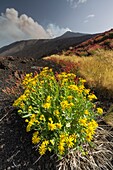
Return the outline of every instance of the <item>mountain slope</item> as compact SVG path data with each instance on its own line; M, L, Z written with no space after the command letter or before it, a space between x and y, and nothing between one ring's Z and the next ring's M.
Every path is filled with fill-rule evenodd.
M84 55L87 56L93 53L95 50L100 49L105 49L112 50L113 48L113 29L110 30L105 32L97 35L86 41L68 50L67 49L66 55L73 54L80 55L80 56Z
M62 35L59 37L56 38L59 39L66 38L79 37L87 35L91 35L89 34L82 33L76 32L76 33L69 31L66 32Z
M0 51L0 56L11 56L24 57L28 57L41 58L45 56L52 55L50 54L55 54L62 51L63 50L67 49L71 46L75 46L95 36L95 34L93 35L85 35L77 37L62 38L47 39L33 40L29 40L16 42L7 46L1 48ZM78 33L77 34L78 36Z

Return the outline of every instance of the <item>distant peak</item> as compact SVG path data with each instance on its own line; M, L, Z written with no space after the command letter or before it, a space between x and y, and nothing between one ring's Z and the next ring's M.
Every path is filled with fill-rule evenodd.
M79 37L80 37L88 34L76 32L68 31L67 30L64 34L59 37L60 38L66 38Z

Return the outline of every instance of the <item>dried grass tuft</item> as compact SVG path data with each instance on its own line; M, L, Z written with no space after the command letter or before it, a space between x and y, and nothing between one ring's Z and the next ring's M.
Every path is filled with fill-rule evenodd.
M97 132L94 138L94 146L84 145L84 153L72 150L66 157L59 161L58 170L112 170L113 168L113 131L109 126L105 125L101 125L97 130Z

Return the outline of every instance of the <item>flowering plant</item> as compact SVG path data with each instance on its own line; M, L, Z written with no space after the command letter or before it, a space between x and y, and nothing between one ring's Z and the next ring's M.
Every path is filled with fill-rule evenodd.
M96 109L94 103L93 105L92 100L97 99L95 95L89 92L91 91L84 87L85 80L80 78L78 79L75 74L63 72L59 74L54 75L53 71L46 66L40 73L34 76L32 73L26 75L23 81L24 93L16 100L14 102L13 106L17 107L19 108L18 113L24 118L27 123L26 131L28 132L34 130L32 138L32 144L38 144L39 153L42 155L46 153L46 151L54 151L59 157L63 157L73 149L80 149L84 143L90 142L93 138L93 136L98 125L95 119L97 115L103 112L101 108Z

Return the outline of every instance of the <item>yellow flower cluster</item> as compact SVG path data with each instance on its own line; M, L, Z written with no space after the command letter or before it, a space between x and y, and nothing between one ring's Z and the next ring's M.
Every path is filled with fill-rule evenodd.
M78 86L73 84L74 85L69 85L68 88L75 91L78 91Z
M61 123L53 123L53 122L52 118L49 118L48 127L49 130L52 131L56 130L57 129L61 129L62 125Z
M24 104L23 101L25 101L27 97L26 96L24 93L23 95L21 95L18 99L14 101L13 106L16 106L14 107L19 106L20 106L20 109L22 106L22 109Z
M66 146L68 149L73 148L73 147L76 143L76 138L77 138L75 134L69 135L66 133L64 133L60 135L60 138L58 148L60 155L62 155L66 152L65 151Z
M95 95L90 92L90 89L85 89L85 80L81 78L75 81L76 75L72 73L68 73L64 72L59 74L54 75L53 71L46 66L40 73L33 76L33 74L26 74L23 83L24 93L16 100L14 102L13 106L17 107L19 108L18 113L24 118L27 124L26 131L28 132L34 130L32 138L32 144L39 144L39 152L41 155L45 154L47 150L52 151L52 150L59 155L63 156L69 151L74 148L75 149L79 148L83 143L83 141L90 142L93 138L95 131L98 126L97 122L94 120L96 115L102 114L103 110L100 108L95 109L93 102L92 104L93 99L98 99Z
M90 120L90 122L86 119L88 118L80 118L79 121L80 125L84 127L84 129L81 129L83 130L81 131L86 133L86 139L89 143L92 139L94 134L95 134L95 130L97 129L98 125L98 124L94 119Z
M97 108L97 113L102 114L103 114L103 109L101 108Z
M60 103L62 110L68 109L72 107L73 106L75 105L71 102L70 103L66 100L65 100Z
M89 94L88 97L91 102L93 99L97 99L97 97L93 94Z
M58 75L58 79L61 84L61 86L64 86L67 82L72 81L76 78L76 75L72 73L68 73L68 75L66 72L62 72L62 73Z
M38 125L39 121L36 119L36 115L34 114L33 113L30 117L30 120L26 119L25 121L29 123L28 124L26 128L27 133L28 132L32 129L30 128L35 124L33 123L37 123Z
M86 139L89 143L92 139L94 134L95 134L95 130L97 129L98 125L98 123L94 120L90 121L87 125L86 130L85 128L86 135Z
M74 80L76 77L76 75L72 73L61 72L63 73L59 74L58 75L58 79L61 80L68 79L66 80L70 79L68 80Z
M43 108L48 109L50 108L51 104L47 102L48 103L43 104Z
M87 118L80 118L79 121L80 125L85 126L87 125Z
M46 121L45 117L42 113L42 115L40 115L39 120L42 121Z
M46 151L48 148L47 147L49 143L49 142L50 141L47 140L43 141L39 148L39 151L40 155L44 155Z
M32 142L34 144L35 144L39 143L40 139L39 135L38 137L39 132L37 131L33 133Z

